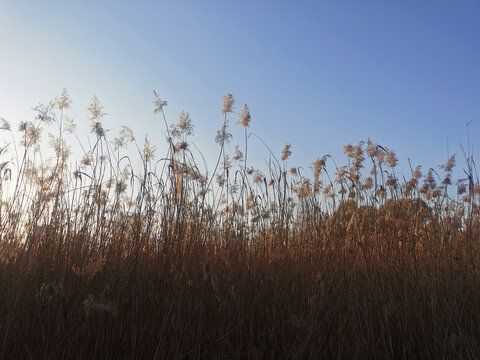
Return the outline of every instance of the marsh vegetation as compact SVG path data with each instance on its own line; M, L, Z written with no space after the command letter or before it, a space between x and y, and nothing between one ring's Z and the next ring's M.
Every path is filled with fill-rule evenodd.
M292 149L289 145L277 153L265 146L266 168L251 168L249 151L251 116L246 104L236 115L233 95L225 95L222 111L223 120L215 138L219 148L218 156L209 173L198 150L191 143L194 127L190 114L182 112L175 124L169 124L164 112L167 103L154 94L154 112L165 125L167 153L159 155L148 138L138 143L131 130L123 126L117 138L110 138L102 125L103 109L95 96L89 107L92 143L81 143L81 159L74 158L67 143L77 140L74 125L67 117L71 101L66 90L50 104L36 107L37 117L14 128L2 120L0 236L0 357L7 359L237 359L320 359L478 358L480 354L480 189L472 155L465 151L465 179L453 179L454 155L443 166L423 172L418 165L407 178L396 175L397 158L393 150L369 140L345 147L346 165L336 165L328 155L315 159L310 169L287 166ZM229 119L245 129L237 147L229 131ZM49 151L43 147L42 136L48 130Z

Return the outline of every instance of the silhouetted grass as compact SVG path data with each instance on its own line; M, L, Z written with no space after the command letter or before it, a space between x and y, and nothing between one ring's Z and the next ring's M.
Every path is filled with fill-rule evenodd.
M20 124L17 139L7 122L1 123L4 134L12 133L10 145L1 150L0 175L1 194L0 311L1 358L10 359L237 359L319 359L345 359L476 358L480 356L479 186L471 153L465 154L467 179L453 182L454 156L437 171L430 169L425 177L418 166L408 180L400 181L394 171L398 161L393 150L370 142L344 146L349 163L328 173L328 155L313 162L311 178L306 177L304 169L286 168L291 149L287 145L278 157L267 148L270 164L263 172L250 167L247 157L251 116L245 104L238 123L245 128L244 143L229 156L228 120L234 109L234 97L226 94L223 107L224 122L216 137L220 150L213 174L201 169L190 141L194 129L189 114L182 112L176 125L169 126L162 110L167 104L154 94L155 111L166 123L168 154L157 158L154 146L147 140L139 146L130 130L124 127L118 137L109 142L102 124L103 109L95 97L89 108L93 141L78 163L71 159L66 139L76 135L65 114L71 104L66 90L49 105L38 107L36 121ZM42 128L57 125L58 134L50 137L51 160L40 145Z

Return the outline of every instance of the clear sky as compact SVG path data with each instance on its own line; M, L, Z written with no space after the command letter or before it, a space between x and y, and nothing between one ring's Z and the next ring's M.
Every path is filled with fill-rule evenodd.
M163 144L162 123L153 116L152 89L170 104L165 110L169 120L175 123L181 110L189 111L196 127L195 141L209 158L216 154L215 132L222 124L221 106L223 94L231 92L237 101L236 110L240 111L244 102L250 106L252 117L251 129L279 154L286 142L292 144L292 164L307 166L317 157L330 152L338 163L345 163L342 145L370 138L397 151L401 166L408 168L407 158L427 169L446 162L448 136L451 153L457 153L459 167L464 165L459 144L466 146L466 123L470 121L471 140L476 154L480 144L480 1L295 1L291 0L221 1L208 0L186 1L0 0L0 116L14 123L33 119L31 108L40 102L46 103L67 86L74 102L71 114L80 128L88 126L86 108L94 92L106 108L105 127L112 129L112 139L120 125L129 125L140 140L146 133L159 145ZM242 143L240 129L234 129L234 143Z

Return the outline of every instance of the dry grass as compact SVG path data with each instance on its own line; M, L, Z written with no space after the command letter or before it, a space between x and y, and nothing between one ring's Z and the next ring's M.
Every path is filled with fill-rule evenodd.
M66 140L73 128L65 115L71 103L66 91L49 106L39 106L36 121L19 125L19 142L7 122L1 123L4 134L12 133L11 146L1 150L0 262L0 357L7 359L237 359L319 359L339 359L480 358L480 240L479 187L471 154L466 155L468 180L454 183L451 172L455 164L454 156L438 171L422 175L419 167L412 169L412 179L400 181L394 171L398 161L393 151L370 142L344 146L349 163L328 173L329 156L317 159L312 166L312 178L307 178L302 169L287 170L290 146L283 148L280 161L269 149L271 162L265 171L250 168L247 157L251 116L245 104L239 118L245 130L244 147L236 146L233 155L227 154L232 136L228 131L228 121L234 110L234 98L228 93L223 106L224 123L215 138L220 148L215 170L210 174L200 168L189 142L194 130L189 113L182 113L177 124L169 127L163 111L167 104L154 94L155 111L165 121L169 152L162 158L156 157L154 146L147 141L139 147L129 129L123 128L118 138L108 141L101 121L104 114L96 97L89 108L94 143L84 153L80 164L71 160ZM48 161L40 144L42 128L57 124L58 132L49 142L55 155ZM142 167L138 170L130 148L136 145ZM364 166L371 163L373 168L366 177Z

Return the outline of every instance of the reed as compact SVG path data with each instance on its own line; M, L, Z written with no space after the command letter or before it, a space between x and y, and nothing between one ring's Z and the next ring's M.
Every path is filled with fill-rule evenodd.
M252 118L246 104L238 115L245 134L242 145L230 146L229 121L235 116L233 95L226 94L222 109L223 120L215 138L220 150L212 173L207 172L191 140L195 130L190 114L182 111L176 124L169 125L163 109L168 105L154 93L154 111L166 125L167 153L160 157L148 138L138 144L131 130L123 126L117 138L109 139L101 121L105 113L96 96L88 108L93 142L80 144L84 152L76 162L67 143L77 137L74 125L67 115L72 102L66 89L52 103L36 106L37 118L19 125L17 133L3 118L0 130L10 144L0 149L0 320L0 357L7 359L205 359L266 359L476 358L480 357L480 244L480 189L472 154L466 154L467 180L453 180L454 155L441 168L422 173L420 165L412 169L411 178L400 180L395 171L398 161L394 151L369 140L344 147L347 165L337 166L328 154L313 161L310 176L303 168L287 166L293 148L288 144L278 155L266 146L269 162L265 169L253 169L247 160L248 143L257 138L250 129ZM42 146L42 132L53 128L48 149Z

